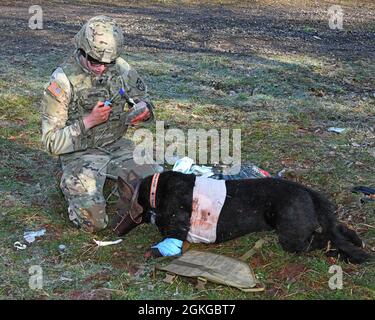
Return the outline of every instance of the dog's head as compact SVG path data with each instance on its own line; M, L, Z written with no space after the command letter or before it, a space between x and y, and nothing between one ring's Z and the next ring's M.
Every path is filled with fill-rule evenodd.
M139 189L141 182L141 180L132 170L125 181L122 177L118 177L118 189L120 198L117 203L117 213L114 219L113 224L113 230L117 235L121 236L126 234L129 232L139 224L143 222L143 218L142 215L144 211L142 206L138 202L138 197Z

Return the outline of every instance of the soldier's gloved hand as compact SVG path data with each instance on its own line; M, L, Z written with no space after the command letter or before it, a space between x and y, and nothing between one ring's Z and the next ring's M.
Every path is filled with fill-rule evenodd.
M89 129L95 126L105 122L108 120L110 113L112 109L110 106L106 106L105 107L104 102L98 102L94 107L89 115L84 118L83 121L84 124L86 129Z
M148 120L150 118L151 114L146 102L142 101L136 104L129 110L127 118L127 122L133 125L140 122Z

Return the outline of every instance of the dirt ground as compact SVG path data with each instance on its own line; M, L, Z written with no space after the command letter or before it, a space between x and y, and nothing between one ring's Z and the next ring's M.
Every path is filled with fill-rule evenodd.
M372 264L358 266L347 264L317 251L300 255L285 253L273 233L255 233L218 245L191 247L239 258L261 238L267 236L273 239L250 260L257 278L265 283L266 292L249 294L224 286L210 285L207 290L197 290L191 280L179 279L172 284L163 283L163 275L152 274L157 261L145 261L143 253L161 237L154 226L143 225L129 234L120 245L97 249L92 239L113 240L113 234L107 230L95 236L77 231L68 221L65 201L60 193L55 175L59 167L58 160L45 152L40 140L40 101L44 87L53 71L74 48L73 37L87 19L100 14L112 16L122 25L125 36L125 58L144 77L156 107L156 117L174 128L185 130L192 128L241 128L242 160L253 162L274 175L286 168L286 178L300 182L323 192L336 203L338 217L357 231L366 244L367 252L375 252L375 202L361 203L360 196L351 192L353 185L374 186L375 148L375 3L371 1L339 1L269 0L249 1L223 0L105 1L18 1L2 0L0 4L0 210L0 299L286 299L375 299L375 269ZM46 234L22 251L14 249L14 242L23 240L23 231L46 228ZM29 288L29 265L42 265L45 277L44 289L35 291ZM328 288L329 267L338 264L344 270L344 289L335 291ZM329 29L327 9L332 5L341 5L344 15L343 30ZM31 30L28 26L30 5L40 5L43 10L43 30ZM329 132L328 127L346 128L342 134ZM61 253L58 248L63 243L67 252Z
M257 53L272 54L299 53L349 60L374 55L374 37L375 25L373 15L374 2L370 1L343 2L344 22L344 30L331 30L328 26L328 17L327 10L331 4L340 4L340 1L272 1L268 3L261 1L241 1L236 5L215 5L204 3L197 6L186 1L184 6L173 3L166 5L161 1L151 1L146 4L138 4L134 1L117 1L103 5L96 1L78 1L17 1L2 1L0 8L1 42L0 53L10 58L19 53L36 55L52 50L66 50L72 47L72 38L79 28L89 17L100 14L110 15L119 21L124 30L126 42L126 51L145 51L149 52L162 51L214 53L232 55L249 55ZM30 30L27 25L29 19L28 8L32 4L38 4L42 6L44 17L44 30Z

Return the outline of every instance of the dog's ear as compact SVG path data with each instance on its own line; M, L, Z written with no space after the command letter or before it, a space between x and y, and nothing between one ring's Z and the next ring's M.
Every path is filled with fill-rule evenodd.
M118 179L118 187L120 198L124 200L131 201L134 191L133 187L129 184L123 179L119 176Z

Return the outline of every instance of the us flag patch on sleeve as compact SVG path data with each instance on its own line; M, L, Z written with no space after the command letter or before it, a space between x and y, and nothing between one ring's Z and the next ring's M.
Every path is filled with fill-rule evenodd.
M54 81L52 82L51 82L47 89L52 95L58 99L59 99L64 95L65 91Z

